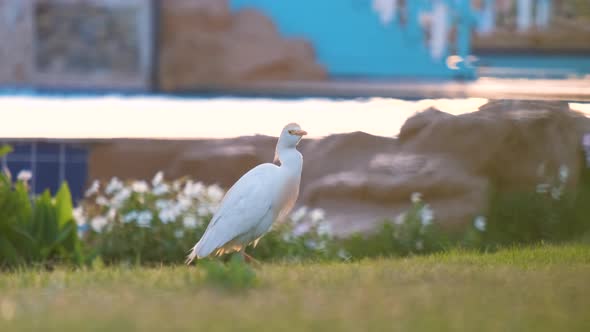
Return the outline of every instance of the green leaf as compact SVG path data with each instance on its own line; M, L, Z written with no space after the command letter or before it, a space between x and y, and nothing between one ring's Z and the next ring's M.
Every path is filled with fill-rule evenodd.
M68 223L59 233L54 242L52 245L52 248L56 248L62 244L65 240L69 238L71 234L75 231L76 227L76 225L72 223Z
M34 206L32 225L33 234L39 244L40 248L49 246L54 242L58 235L58 229L56 212L52 203L50 194L47 189L42 195L38 197Z
M73 220L73 207L70 189L66 182L63 182L55 197L55 205L58 225L61 229L68 221Z
M9 240L5 236L0 234L0 260L3 264L14 265L19 262L20 258L17 250Z
M9 145L4 145L0 146L0 157L2 157L12 152L13 150L13 148Z

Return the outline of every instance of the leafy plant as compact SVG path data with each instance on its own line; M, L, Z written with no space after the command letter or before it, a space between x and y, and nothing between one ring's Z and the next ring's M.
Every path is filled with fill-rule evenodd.
M244 261L243 257L239 254L233 254L228 263L224 264L218 261L212 260L206 260L199 262L199 266L205 270L205 282L222 288L234 290L241 290L253 287L257 285L258 281L256 274L253 268Z
M188 250L200 239L224 194L223 190L215 185L207 186L184 177L173 181L165 181L163 173L158 172L150 183L143 181L132 181L122 182L117 178L113 178L105 184L95 181L86 193L86 197L76 211L76 215L82 230L85 241L97 251L106 263L159 264L182 263ZM309 211L304 207L294 213L290 221L282 223L276 223L271 231L261 240L256 248L249 247L255 257L262 260L321 258L329 256L328 244L332 233L322 211L318 209Z
M412 206L405 212L401 214L393 221L385 220L379 230L369 235L363 235L357 234L345 239L341 240L339 252L339 256L348 256L355 259L370 257L403 256L407 255L429 253L442 250L449 244L449 238L434 222L435 217L434 212L427 203L423 202L419 193L412 194Z
M76 233L77 227L73 217L72 200L68 185L64 181L54 198L47 190L38 197L30 199L26 177L18 176L17 181L13 183L10 175L4 172L0 176L0 266L8 267L38 262L45 263L67 262L68 263L81 264L84 260L81 244ZM0 149L3 153L11 151L4 147Z
M590 230L590 211L588 204L590 197L590 171L583 166L580 182L577 188L566 190L566 183L569 173L567 167L561 166L556 176L549 177L537 186L536 190L502 192L493 190L491 194L490 208L488 213L489 227L482 239L484 246L493 247L515 244L528 244L542 241L553 242L571 241Z

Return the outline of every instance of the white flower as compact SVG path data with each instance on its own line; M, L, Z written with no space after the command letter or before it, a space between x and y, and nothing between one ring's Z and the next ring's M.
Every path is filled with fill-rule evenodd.
M116 177L113 177L110 181L105 190L105 193L108 195L114 194L114 193L119 191L120 190L124 187L122 182Z
M17 178L20 181L26 182L29 181L32 177L32 172L28 170L22 170L18 173Z
M193 203L191 199L183 196L178 195L180 196L177 198L178 202L176 205L177 205L179 209L184 211L187 210L192 207Z
M130 211L129 213L125 214L123 218L123 222L128 223L133 221L137 219L138 218L138 214L137 211Z
M395 218L394 222L396 225L400 225L405 223L406 216L406 212L400 214Z
M184 231L180 229L174 232L174 236L179 239L183 237L184 237Z
M482 232L484 232L486 229L487 221L486 223L486 218L483 216L479 216L475 218L474 223L474 227L478 230Z
M556 187L551 189L551 195L554 200L559 200L561 198L562 192L562 188L560 187Z
M172 201L163 199L158 199L157 201L156 199L155 205L158 210L160 210L168 208L172 205Z
M96 204L101 206L105 206L109 205L109 201L103 196L97 196L95 200Z
M567 180L569 174L569 170L567 166L565 165L561 165L559 169L559 178L561 182L561 183L565 183Z
M307 212L307 207L303 206L302 206L293 213L292 213L291 217L291 221L294 223L298 223L303 219Z
M311 226L309 224L305 223L299 223L293 230L293 235L297 237L298 237L306 233L310 230Z
M210 199L215 202L219 201L223 198L224 192L221 187L220 187L217 185L212 185L207 188L207 194Z
M282 234L282 240L286 242L290 242L292 241L294 237L292 236L294 235L288 232L286 232Z
M314 224L316 224L325 219L325 211L322 209L317 208L313 210L310 213L311 222Z
M85 197L87 197L91 196L96 193L97 193L100 187L100 184L98 180L95 180L90 187L85 193Z
M182 200L174 204L171 208L174 209L175 213L179 215L185 212L191 207L190 203L189 201L188 205L186 200L182 201Z
M190 197L197 198L203 194L205 188L204 186L201 182L193 183L194 182L190 180L186 182L186 183L183 191L184 195Z
M421 251L422 249L423 251L424 245L423 240L418 240L415 245L416 249Z
M418 192L413 192L411 196L411 201L413 204L417 204L421 202L422 200L422 194Z
M539 193L547 193L549 191L550 187L550 185L548 184L538 184L536 187L536 192Z
M97 216L93 218L90 223L93 230L100 233L103 229L108 223L108 219L102 216Z
M432 209L427 205L426 205L420 210L420 214L421 222L423 226L427 226L431 224L434 218L434 213Z
M220 204L218 203L216 204L208 204L209 215L210 214L215 214L215 213L218 209Z
M112 203L115 207L119 207L131 196L131 192L132 191L127 188L123 188L113 197L112 202Z
M137 222L138 226L143 227L149 227L151 226L151 222L153 218L152 212L148 210L146 210L139 213L138 212L137 218Z
M152 185L155 187L162 183L164 176L162 171L158 171L152 180Z
M116 215L116 210L113 208L111 208L108 210L107 217L110 220L108 221L113 221L115 219Z
M164 183L160 183L153 188L153 194L157 196L163 195L169 192L169 187L168 185Z
M192 229L196 228L198 226L198 222L196 217L192 215L185 215L183 219L183 225L185 228Z
M332 232L332 228L330 223L326 222L321 222L323 223L320 223L317 229L317 234L321 236L324 236L331 237L333 233Z
M181 187L181 182L178 180L177 180L173 182L172 187L175 192L179 191Z
M176 220L177 216L177 215L174 209L170 208L165 208L160 211L158 215L162 223L166 224L175 220Z
M148 191L149 189L147 182L143 181L134 181L132 185L132 190L135 192L140 193L144 193Z
M77 225L80 226L84 225L86 221L85 219L84 210L82 206L79 206L73 209L73 217L76 222Z
M308 239L304 241L304 245L309 248L312 249L319 249L320 245L319 243L314 240Z
M203 205L202 205L197 208L197 214L198 216L203 217L210 215L211 213L209 208Z

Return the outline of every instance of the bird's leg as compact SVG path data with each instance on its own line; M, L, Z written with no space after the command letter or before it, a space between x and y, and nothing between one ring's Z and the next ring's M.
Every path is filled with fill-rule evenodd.
M243 247L240 251L244 259L247 263L253 263L256 265L260 265L260 262L245 252L245 247Z

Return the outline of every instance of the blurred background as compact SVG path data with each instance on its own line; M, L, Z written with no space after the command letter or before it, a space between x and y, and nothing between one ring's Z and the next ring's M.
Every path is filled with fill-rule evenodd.
M590 131L586 115L590 113L590 2L584 0L187 0L0 0L0 143L12 144L14 152L2 158L2 165L14 174L30 169L32 192L55 191L67 179L76 202L95 179L149 179L160 170L169 178L188 176L226 188L251 167L272 160L274 139L286 123L297 121L311 134L300 146L306 159L300 204L323 207L340 222L344 233L368 228L362 221L393 217L408 206L410 193L421 190L439 211L441 220L470 220L487 206L490 185L536 186L537 168L556 172L567 164L570 184L575 185L583 173L583 133ZM503 166L514 164L513 172Z

